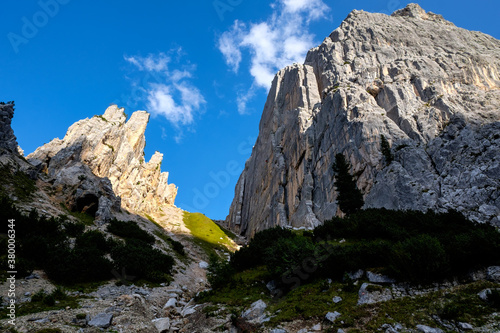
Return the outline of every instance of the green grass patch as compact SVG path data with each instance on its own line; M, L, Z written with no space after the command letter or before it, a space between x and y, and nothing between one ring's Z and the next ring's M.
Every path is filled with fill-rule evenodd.
M216 250L228 251L233 251L237 248L232 241L224 232L221 228L210 219L201 213L194 213L184 212L184 222L187 228L190 230L196 244L200 246L207 254L216 254Z

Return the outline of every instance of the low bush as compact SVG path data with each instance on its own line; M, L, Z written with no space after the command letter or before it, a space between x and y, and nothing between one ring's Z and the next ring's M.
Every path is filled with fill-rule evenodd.
M139 227L136 222L130 221L125 222L123 221L119 221L115 219L111 221L107 227L107 231L112 233L120 237L127 239L136 239L141 240L148 244L152 244L155 242L155 238L150 234Z
M68 221L66 216L61 216L57 218L48 218L40 216L33 209L27 217L14 207L12 201L4 197L0 197L0 219L7 221L11 218L15 220L17 255L17 269L19 276L26 276L34 269L43 269L52 281L66 285L82 283L104 281L113 277L112 271L116 270L120 271L125 268L131 275L151 281L156 282L168 280L174 262L173 258L152 247L155 238L141 229L133 222L112 221L110 225L111 232L126 239L126 242L113 240L97 230L85 231L85 224ZM6 263L7 257L7 246L3 246L0 255L0 263ZM0 233L7 233L8 226L5 222L1 227ZM6 243L6 239L0 239L0 244ZM108 259L109 254L113 260Z
M257 233L247 246L242 248L231 256L230 268L214 269L212 280L223 286L224 279L231 279L227 272L233 270L237 272L265 265L268 275L279 281L301 275L300 279L331 278L341 281L346 273L362 269L374 269L399 280L419 284L427 284L454 277L464 276L471 270L500 264L500 233L492 226L474 223L468 220L461 214L454 211L443 213L412 211L394 211L383 209L368 209L353 213L344 218L334 218L315 228L312 233L296 234L289 230L278 228L270 229ZM342 243L338 239L346 239Z
M119 271L124 271L129 275L138 278L144 278L153 282L161 282L167 280L171 272L171 269L175 263L172 257L163 253L159 250L153 248L143 241L136 239L129 239L125 242L120 243L112 249L111 254L115 268Z

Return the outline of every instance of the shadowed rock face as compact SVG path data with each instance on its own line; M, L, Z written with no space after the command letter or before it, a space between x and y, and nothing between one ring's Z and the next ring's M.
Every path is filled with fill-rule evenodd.
M78 121L69 128L63 140L56 139L38 149L27 157L34 164L46 164L48 174L62 184L75 184L87 182L87 168L96 176L111 183L109 190L121 198L121 206L131 212L152 214L161 211L162 207L173 206L177 190L174 184L168 184L168 173L161 171L162 154L156 151L148 163L144 159L145 138L144 134L150 115L144 111L135 111L127 122L124 110L114 105L108 108L104 115ZM103 202L106 198L91 190L92 184L89 184L88 189L84 189L70 205L77 209L84 208L100 217L100 210L104 207L109 207L111 203ZM98 202L98 211L95 202L97 198ZM116 202L111 205L116 206Z
M9 151L14 153L17 152L18 147L17 140L11 127L11 121L13 117L14 111L14 104L5 104L0 106L0 148L6 149Z
M257 231L275 226L312 227L338 214L332 166L336 153L343 153L351 164L359 187L365 194L365 207L384 207L393 209L446 210L450 208L457 209L476 221L499 224L500 204L498 189L500 185L500 111L500 41L481 33L458 28L438 15L426 12L415 3L390 15L353 11L338 28L317 47L310 50L303 65L295 64L280 71L274 78L261 119L258 139L237 185L227 221L232 229L251 236ZM381 152L380 137L382 133L391 144L395 160L387 167Z

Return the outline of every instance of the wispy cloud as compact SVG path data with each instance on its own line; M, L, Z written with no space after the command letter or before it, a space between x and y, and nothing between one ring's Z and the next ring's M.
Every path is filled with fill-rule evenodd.
M271 5L273 12L265 21L254 23L235 21L230 29L221 34L218 40L218 48L223 55L226 63L233 72L238 73L245 54L250 58L248 70L253 78L254 82L248 93L237 96L238 112L242 115L245 111L246 105L253 95L256 87L269 88L276 71L290 64L303 62L308 50L315 45L314 36L309 30L310 22L324 18L330 9L322 0L279 0Z
M171 57L164 53L158 54L151 54L146 57L138 56L124 56L125 60L134 66L137 70L146 72L152 81L146 80L140 88L143 92L143 98L149 112L154 116L163 116L176 127L178 134L175 138L178 142L182 136L182 131L181 126L190 125L194 123L196 114L203 113L203 106L206 102L201 92L190 80L197 67L191 64L186 65L176 63L179 61L173 61ZM177 49L170 52L179 55L181 51ZM179 67L174 69L171 67Z

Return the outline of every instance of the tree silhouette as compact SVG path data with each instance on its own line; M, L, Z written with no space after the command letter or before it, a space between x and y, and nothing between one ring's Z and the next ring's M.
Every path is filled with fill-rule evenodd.
M381 135L381 150L383 155L384 155L387 165L391 164L394 158L392 154L390 145L384 135Z
M334 184L338 192L337 202L341 211L348 215L357 211L363 206L364 202L361 191L357 187L354 177L350 173L351 165L348 163L343 155L339 153L335 155L335 162L333 165L333 169L335 173L335 180Z

